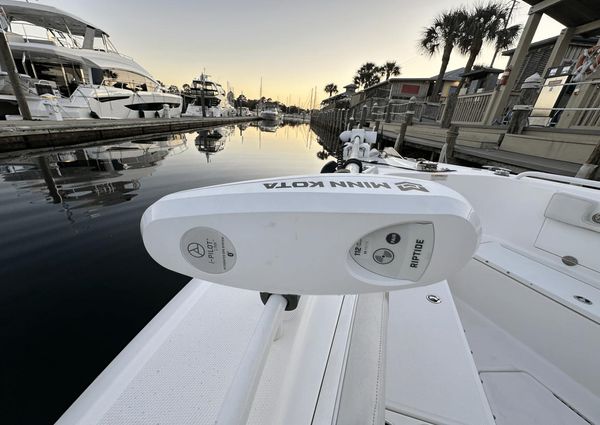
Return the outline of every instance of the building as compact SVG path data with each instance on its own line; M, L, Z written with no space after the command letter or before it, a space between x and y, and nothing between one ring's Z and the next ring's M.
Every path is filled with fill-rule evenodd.
M353 96L351 102L352 107L365 101L378 99L393 100L398 100L407 101L413 97L421 100L425 100L432 95L437 75L430 77L413 78L397 77L393 77L367 88ZM459 68L445 73L444 78L444 83L441 91L442 97L447 97L453 88L457 87L460 81L464 68Z
M358 87L356 84L351 83L343 87L345 91L334 96L329 97L321 101L321 109L340 108L347 108L350 102L350 100L355 94Z
M550 58L560 36L556 36L533 43L529 46L527 54L517 73L516 87L520 87L524 80L537 72L540 76L544 76ZM597 44L599 39L598 37L592 37L574 36L571 40L563 55L558 61L558 65L565 65L576 62L577 60L584 51ZM509 57L509 64L512 59L516 49L512 49L502 53L503 56Z

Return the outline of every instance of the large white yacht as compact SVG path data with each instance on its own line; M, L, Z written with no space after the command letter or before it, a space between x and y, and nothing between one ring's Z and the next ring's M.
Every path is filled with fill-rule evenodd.
M228 96L223 88L221 84L211 81L206 74L201 74L199 77L193 80L191 86L185 86L182 95L184 102L184 109L183 116L198 117L206 116L207 117L229 117L237 115L235 108L231 103Z
M279 121L281 117L279 106L276 102L265 102L262 107L258 115L265 120L272 121Z
M147 252L162 266L192 277L187 286L154 318L59 419L58 424L160 424L413 425L600 425L600 182L533 172L514 175L503 169L483 170L425 161L413 161L373 149L377 133L355 130L341 134L345 144L341 158L326 165L320 174L244 182L180 192L159 200L146 211L140 223Z
M107 118L114 119L156 117L174 117L180 115L182 102L180 95L168 93L161 86L147 71L132 59L119 53L111 42L107 33L96 26L68 13L47 5L5 0L0 0L0 24L4 31L15 61L32 115L34 119L50 119ZM0 119L19 117L19 109L6 73L0 72Z

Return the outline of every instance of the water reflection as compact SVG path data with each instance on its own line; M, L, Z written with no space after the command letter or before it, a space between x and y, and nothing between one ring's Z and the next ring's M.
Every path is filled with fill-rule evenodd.
M259 122L259 127L261 131L274 133L280 126L280 121L266 120L264 120Z
M85 218L94 218L98 216L98 208L130 201L141 187L140 180L145 177L151 175L165 157L182 153L187 149L186 135L172 135L161 140L130 142L62 151L41 156L21 158L17 160L0 160L0 170L4 181L12 183L19 190L39 192L45 194L48 202L61 205L67 221L74 223L78 220L75 210L82 210Z
M181 190L241 180L288 175L318 173L324 163L316 155L321 148L307 125L277 127L276 132L264 131L257 125L245 125L197 132L153 140L80 147L0 159L0 324L4 349L0 351L0 374L4 383L0 389L5 408L0 410L0 423L53 423L98 374L189 279L158 266L146 253L139 233L139 220L145 209L160 197Z
M221 151L225 148L226 139L230 136L235 129L235 126L229 126L227 127L221 127L213 129L207 129L198 131L198 135L195 139L195 144L198 150L205 153L207 162L209 162L212 155ZM242 134L242 130L240 128L240 134Z

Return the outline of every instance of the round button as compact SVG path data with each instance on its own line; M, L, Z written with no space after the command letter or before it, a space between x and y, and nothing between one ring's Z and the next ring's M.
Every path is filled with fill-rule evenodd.
M376 250L373 254L373 260L379 264L385 265L391 263L394 259L394 253L390 250L386 248L381 248Z
M398 243L401 239L400 235L397 233L390 233L386 235L386 240L388 243L393 245Z

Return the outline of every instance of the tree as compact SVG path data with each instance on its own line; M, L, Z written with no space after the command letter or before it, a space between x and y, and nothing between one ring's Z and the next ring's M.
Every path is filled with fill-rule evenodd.
M354 77L354 83L363 88L367 88L380 82L381 72L381 68L371 62L367 62L360 67L357 71Z
M458 43L461 53L468 55L468 60L456 91L449 96L442 120L442 127L449 127L458 99L458 94L465 82L464 74L470 72L485 43L493 44L496 48L503 49L510 47L517 38L520 31L520 25L508 27L510 16L510 9L506 3L497 0L484 4L476 5L468 14L463 26L463 31Z
M468 59L464 73L470 72L476 59L479 55L485 43L493 44L497 49L505 49L511 46L518 37L520 30L520 25L515 25L508 28L508 21L510 18L510 13L507 4L499 1L491 1L489 3L475 6L473 10L468 14L464 24L463 33L458 43L461 53L468 55ZM460 83L464 83L464 79Z
M386 82L391 76L397 76L401 74L401 69L399 65L394 61L386 61L380 68L381 72L385 74L385 78Z
M431 26L424 29L419 43L420 49L430 56L442 51L442 63L435 84L433 91L434 100L437 100L442 89L443 81L453 49L456 47L463 34L463 27L468 15L464 9L458 9L451 11L442 13L435 18Z
M330 83L325 86L324 91L328 93L330 98L334 93L338 93L338 89L336 84L332 83Z

